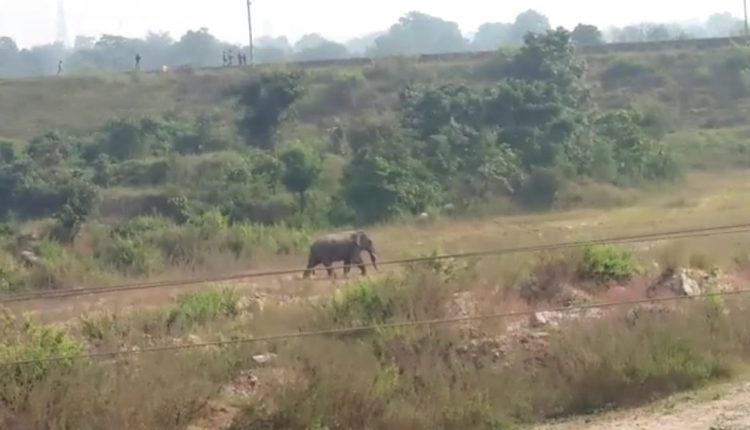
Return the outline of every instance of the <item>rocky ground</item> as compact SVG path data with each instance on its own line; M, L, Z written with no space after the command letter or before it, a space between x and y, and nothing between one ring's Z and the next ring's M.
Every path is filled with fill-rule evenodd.
M710 273L698 270L679 269L667 272L654 282L644 285L638 284L630 287L639 290L636 297L622 297L617 297L625 287L614 287L600 298L568 286L559 287L559 293L549 302L558 310L550 311L540 310L523 317L515 317L505 321L503 334L491 335L483 332L479 324L465 323L462 328L467 335L465 343L457 347L468 359L490 358L499 365L519 353L543 360L549 339L562 323L577 320L593 320L611 315L615 309L577 309L579 305L596 302L671 296L687 297L714 291L729 291L737 289L741 283L741 279L718 272ZM595 417L578 418L563 422L547 424L534 428L540 430L589 429L593 430L638 429L661 429L665 430L690 429L723 430L750 429L750 386L750 380L711 388L700 392L680 395L641 409L616 412ZM267 384L276 384L285 378L283 369L275 367L273 354L253 357L260 366L251 372L244 373L225 387L221 399L210 404L206 417L190 426L190 430L220 429L229 427L243 399L260 394ZM679 302L667 302L663 304L643 304L619 310L621 316L632 323L646 312L672 312L678 310ZM451 315L472 315L480 313L480 297L473 297L471 292L455 294L451 309ZM538 307L526 304L521 312Z
M744 381L726 384L695 392L680 394L639 409L618 411L590 417L577 418L561 422L551 423L533 427L533 430L680 430L746 430L750 428L750 381Z

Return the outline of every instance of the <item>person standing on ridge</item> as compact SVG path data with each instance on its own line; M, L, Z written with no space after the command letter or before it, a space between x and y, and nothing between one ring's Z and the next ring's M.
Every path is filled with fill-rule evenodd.
M63 60L59 60L58 65L58 70L57 74L58 76L62 74L63 72Z
M135 68L136 72L139 71L140 71L140 67L141 57L139 53L137 53L135 57Z

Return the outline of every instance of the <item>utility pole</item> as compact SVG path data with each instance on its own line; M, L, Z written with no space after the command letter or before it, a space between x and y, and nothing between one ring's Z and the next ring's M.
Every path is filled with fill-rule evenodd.
M252 0L247 0L248 25L249 35L250 64L253 65L254 63L254 44L252 24L252 17L251 6Z
M750 33L748 25L748 17L747 4L747 0L743 0L744 10L745 33L745 37L748 38L750 35Z

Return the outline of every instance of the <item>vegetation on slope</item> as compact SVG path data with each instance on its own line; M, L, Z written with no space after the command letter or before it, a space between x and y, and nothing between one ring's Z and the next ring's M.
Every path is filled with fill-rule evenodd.
M172 268L212 269L220 261L245 265L261 254L292 253L305 247L311 230L381 222L424 212L436 214L448 206L466 214L494 208L565 208L601 199L617 203L617 189L679 180L685 168L743 167L749 162L742 123L748 89L744 76L750 57L743 48L708 51L699 57L678 53L579 57L572 47L570 33L560 30L527 37L526 45L515 52L501 52L492 60L469 64L421 65L391 60L362 68L304 71L281 68L263 71L229 71L214 75L139 76L133 82L82 78L39 82L36 87L6 82L0 91L20 101L41 89L39 105L0 106L10 120L0 125L0 134L14 139L0 144L0 195L5 203L0 211L8 224L3 233L2 288L46 287L125 276L154 276ZM79 87L67 97L73 109L46 111L68 83ZM45 259L46 265L25 267L18 253L28 248ZM25 245L15 233L25 224L43 241ZM121 107L132 103L145 113L134 116ZM51 132L43 125L52 120L68 123ZM163 103L172 93L183 104ZM109 88L123 93L104 96Z
M412 327L281 341L126 356L119 360L76 360L3 367L0 373L0 425L41 428L78 428L183 429L220 411L240 408L234 419L204 427L239 429L381 428L398 429L456 428L501 429L544 419L640 403L678 390L691 389L740 371L748 344L746 300L735 298L730 301L698 301L680 304L681 310L624 309L529 330L517 330L518 320L491 320L481 323ZM553 253L541 261L524 257L529 271L523 282L498 284L497 272L487 270L505 262L495 258L480 267L453 261L414 265L407 274L357 282L330 298L281 305L249 303L231 290L212 290L181 295L171 307L118 315L103 313L86 315L62 329L6 317L1 328L0 358L11 361L91 351L132 350L157 346L194 343L308 330L420 320L507 311L527 289L541 281L559 287L545 296L526 296L530 309L561 298L570 280L605 291L600 272L574 274L577 260L584 267L618 267L613 275L639 276L634 267L626 268L621 261L649 258L621 248L562 255ZM637 282L609 285L636 294ZM570 270L549 276L551 265L562 265Z
M559 30L540 35L529 34L522 49L467 71L486 75L477 84L462 78L405 80L394 70L377 66L367 71L340 71L321 89L322 76L281 69L255 73L231 86L237 109L204 113L166 113L162 116L114 118L90 132L62 130L44 133L23 145L3 142L0 161L0 197L5 203L0 214L9 222L53 218L41 235L63 244L86 243L85 254L87 272L116 269L121 274L154 275L162 265L202 265L198 242L211 238L223 255L241 259L254 245L256 225L281 225L302 230L377 223L424 212L437 213L447 205L466 211L504 202L518 207L548 208L570 197L568 184L594 182L616 186L631 186L677 180L682 173L674 149L663 142L664 131L655 113L644 113L630 106L602 110L584 78L585 64L575 53L569 32ZM394 98L378 113L362 99L375 90ZM267 250L290 253L305 243L294 239ZM12 274L6 283L30 282ZM230 227L242 233L215 234ZM312 128L314 123L333 125L329 129Z

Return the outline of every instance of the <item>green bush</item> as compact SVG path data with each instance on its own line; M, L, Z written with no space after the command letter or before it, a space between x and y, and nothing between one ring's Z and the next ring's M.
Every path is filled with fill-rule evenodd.
M364 325L373 324L381 324L389 321L394 316L395 310L395 304L391 299L384 297L377 291L379 282L363 281L352 287L346 289L341 295L334 297L330 305L330 312L332 320L338 324Z
M638 272L638 265L631 251L612 245L594 245L586 248L585 249L578 265L578 274L582 279L605 283L613 281L625 281L629 279Z
M74 361L68 357L74 357L84 353L84 346L62 328L39 324L29 319L19 321L9 313L0 309L0 362L5 363L18 361L41 360L36 362L15 366L3 365L0 369L0 402L21 407L36 384L41 382L50 372L70 367ZM43 361L63 356L62 360Z
M227 289L200 292L183 294L178 297L176 307L170 311L167 320L167 327L172 328L177 326L186 328L196 324L202 325L221 318L230 318L239 315L239 297L234 289L225 288Z
M132 239L128 238L120 238L112 241L102 249L96 252L95 258L100 261L106 266L113 268L124 274L135 276L147 276L157 273L163 266L163 259L159 249L146 242L141 238Z

